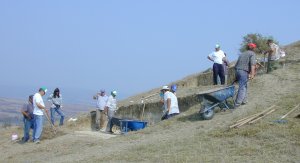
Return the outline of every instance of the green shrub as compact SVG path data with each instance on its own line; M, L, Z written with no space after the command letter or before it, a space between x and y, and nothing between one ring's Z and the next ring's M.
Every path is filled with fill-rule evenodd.
M278 40L277 42L272 36L264 36L258 33L250 33L252 34L247 34L247 35L243 37L243 42L241 43L240 52L242 52L246 51L247 44L250 43L254 43L258 46L257 47L255 51L255 52L259 54L263 54L264 52L268 50L267 40L270 39L271 39L275 42L274 43L278 44Z

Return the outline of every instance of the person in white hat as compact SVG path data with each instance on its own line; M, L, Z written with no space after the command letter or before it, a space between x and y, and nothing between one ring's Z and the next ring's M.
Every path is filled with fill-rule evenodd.
M223 65L223 62L227 62L225 54L220 48L220 46L221 45L217 44L215 46L215 51L210 54L209 54L207 58L211 61L214 62L213 67L213 81L214 85L217 85L218 83L218 75L221 81L221 85L224 85L225 83L225 73Z
M180 113L178 103L177 97L171 92L168 86L163 86L161 90L161 91L163 94L164 110L164 117L163 115L162 120L168 119L177 115Z
M117 94L117 91L112 91L111 94L108 99L105 107L105 111L107 115L108 119L107 127L106 128L106 132L110 132L111 134L112 130L111 132L112 122L112 118L114 117L115 113L117 110L117 102L116 98Z

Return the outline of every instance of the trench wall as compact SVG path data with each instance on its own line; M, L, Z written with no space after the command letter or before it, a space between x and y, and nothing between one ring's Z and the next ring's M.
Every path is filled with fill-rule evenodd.
M117 113L117 116L122 118L131 119L136 119L148 121L150 124L153 123L160 121L161 115L162 117L163 104L159 102L155 102L153 103L146 103L144 108L144 104L135 104L128 106L124 107L120 107ZM184 88L196 87L203 86L212 85L213 83L213 75L211 71L204 73L190 77L187 78L177 82L175 82L178 86L179 89ZM191 95L184 97L178 98L178 102L180 110L180 112L184 112L195 105L196 105L202 102L202 98L198 95ZM233 67L228 68L228 80L227 80L229 85L234 81L235 77L235 72Z
M129 119L137 119L147 121L151 124L152 124L161 120L163 108L163 104L159 102L154 102L154 103L138 104L132 105L125 107L120 107L117 113L118 116L122 118ZM198 104L202 101L201 97L198 95L192 95L190 96L189 96L178 98L178 102L180 110L180 112L183 112L187 110L191 107Z

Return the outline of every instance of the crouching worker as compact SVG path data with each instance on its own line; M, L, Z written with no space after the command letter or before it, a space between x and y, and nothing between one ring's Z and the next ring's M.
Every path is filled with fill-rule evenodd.
M168 119L175 116L179 114L179 110L177 98L170 90L168 86L163 86L161 90L162 94L163 92L164 109L164 114L162 118L162 120Z
M21 110L22 115L23 113L24 130L24 135L22 139L22 142L27 142L30 138L30 129L34 129L34 123L33 106L33 95L30 95L28 101L28 103L24 104ZM34 134L35 133L32 133L32 137Z

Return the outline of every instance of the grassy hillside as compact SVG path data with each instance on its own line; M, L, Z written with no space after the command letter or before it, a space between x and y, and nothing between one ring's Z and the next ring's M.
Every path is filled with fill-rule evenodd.
M270 74L265 74L257 77L249 83L249 103L240 107L232 112L229 111L217 113L213 119L208 121L201 120L198 112L201 104L195 105L175 118L157 123L137 132L131 132L125 135L108 138L95 132L88 135L78 134L78 131L86 131L90 130L89 115L82 116L77 123L70 123L66 126L59 128L59 134L55 136L51 132L50 128L46 128L42 139L42 143L38 145L32 143L28 143L23 145L10 142L9 139L12 131L16 131L20 134L22 133L21 129L12 128L1 131L0 140L0 162L23 162L28 159L32 162L171 162L226 162L230 163L251 162L300 162L300 118L295 118L300 112L300 107L286 118L287 123L283 124L273 123L279 118L300 103L300 76L299 72L300 68L300 63L297 59L300 55L300 42L299 42L286 47L290 64L286 64L284 68L277 70ZM276 105L276 111L252 125L246 125L237 129L229 129L229 126L240 119L259 112L268 108L273 105Z

